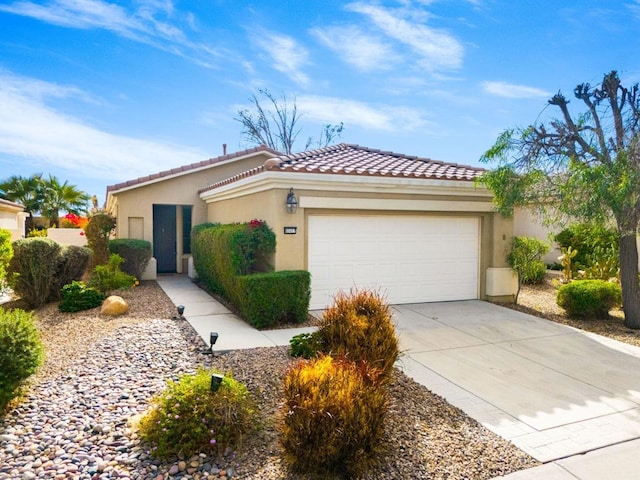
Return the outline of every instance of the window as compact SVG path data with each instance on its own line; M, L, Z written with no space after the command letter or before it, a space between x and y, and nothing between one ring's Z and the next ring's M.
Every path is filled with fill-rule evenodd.
M183 249L183 254L191 254L191 240L192 218L192 206L182 206L182 227Z

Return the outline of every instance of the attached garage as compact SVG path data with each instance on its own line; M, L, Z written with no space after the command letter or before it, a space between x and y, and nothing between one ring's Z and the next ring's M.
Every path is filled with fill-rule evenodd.
M479 298L480 224L478 217L395 215L309 215L308 220L308 267L312 277L311 309L320 309L330 304L333 296L339 291L348 291L353 287L379 290L393 304L474 299Z
M494 211L491 192L474 182L483 169L371 149L355 145L340 144L315 150L271 158L261 166L211 185L199 191L200 197L207 205L207 221L223 223L243 222L256 218L266 221L276 234L276 251L271 262L276 270L302 269L311 272L311 309L321 309L331 304L336 293L354 288L378 290L392 304L479 299L512 299L513 273L506 263L505 255L512 237L512 222ZM297 200L295 208L287 208L286 201L293 194Z

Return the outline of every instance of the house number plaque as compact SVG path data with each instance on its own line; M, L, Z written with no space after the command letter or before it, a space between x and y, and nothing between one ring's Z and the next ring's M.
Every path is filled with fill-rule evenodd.
M293 226L285 226L284 229L284 234L296 234L297 232L297 227Z

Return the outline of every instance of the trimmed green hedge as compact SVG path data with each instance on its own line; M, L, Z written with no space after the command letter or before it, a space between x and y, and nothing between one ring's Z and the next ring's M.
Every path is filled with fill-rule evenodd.
M152 256L152 248L151 243L145 240L124 238L122 239L116 239L109 241L108 247L111 254L117 254L125 260L121 266L122 271L139 279L141 278Z
M192 253L196 272L207 289L228 299L235 305L247 322L259 328L269 327L277 324L291 322L298 323L306 320L310 294L310 274L304 271L294 271L272 272L270 260L275 250L275 235L265 222L257 220L242 224L204 224L195 226L192 231Z
M243 316L249 323L257 328L266 328L282 323L302 323L307 319L310 296L310 272L298 270L296 271L284 271L240 276L236 278L238 295L242 298L239 307Z
M213 251L215 250L214 241L214 231L221 225L213 223L204 223L193 227L191 237L191 249L194 267L199 278L203 282L207 289L216 294L223 295L223 290L219 280L215 273Z
M612 308L621 305L622 299L622 294L620 284L599 280L576 280L560 287L557 294L557 304L566 311L569 316L576 317L606 318Z

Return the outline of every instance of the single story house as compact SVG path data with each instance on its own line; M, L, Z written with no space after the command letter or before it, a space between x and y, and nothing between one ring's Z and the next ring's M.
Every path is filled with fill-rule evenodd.
M338 291L354 288L372 288L381 291L390 303L411 303L471 299L504 300L515 292L512 270L507 267L505 256L513 231L512 222L494 211L491 192L473 182L483 169L377 150L351 144L340 144L286 156L262 146L112 186L107 188L107 209L119 219L116 236L120 238L142 238L152 242L158 273L188 271L190 226L207 221L225 223L265 220L275 232L277 245L273 263L276 270L301 269L310 271L312 276L311 309L324 308Z
M0 198L0 228L8 230L11 234L11 242L24 237L25 229L25 222L28 215L25 211L25 207L17 203Z

